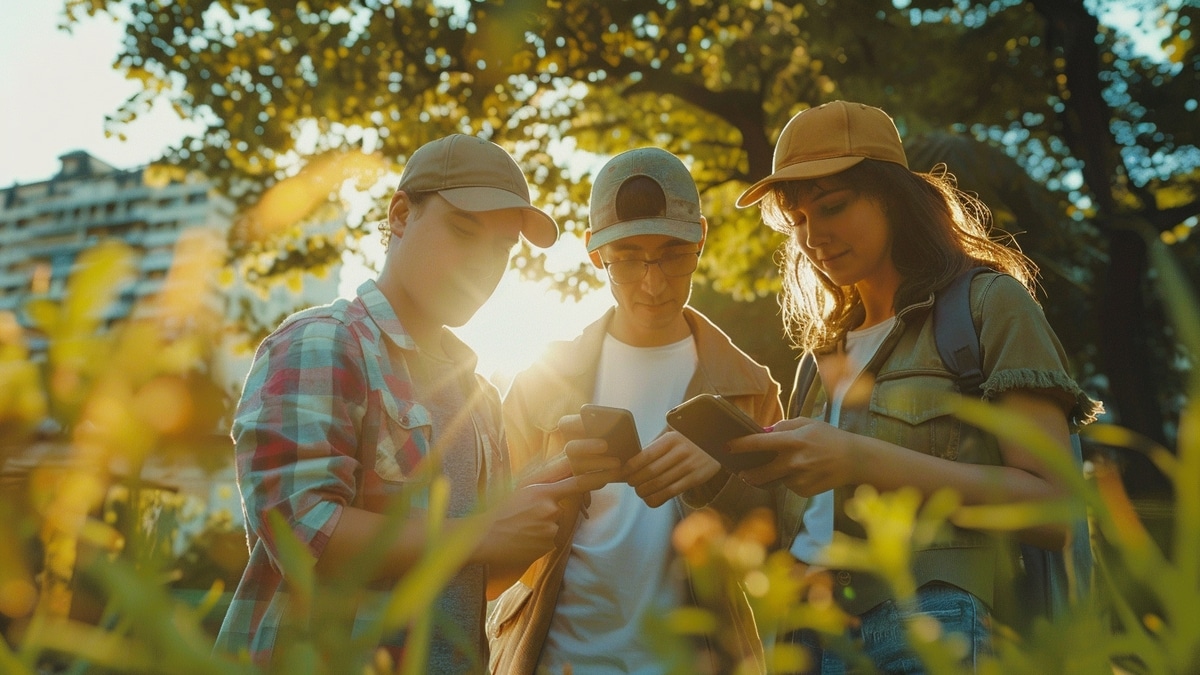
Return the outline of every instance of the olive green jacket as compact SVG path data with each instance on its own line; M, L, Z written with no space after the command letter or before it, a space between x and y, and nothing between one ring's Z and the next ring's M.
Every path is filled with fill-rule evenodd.
M997 438L955 418L951 412L956 379L941 360L935 343L931 297L897 312L897 322L861 375L872 394L867 401L843 403L839 428L953 461L1000 466L1002 459ZM984 401L1012 390L1036 391L1057 401L1074 426L1092 422L1102 407L1090 399L1069 375L1066 355L1039 306L1015 278L997 273L981 273L972 281L970 297L971 314L980 336L982 368L986 378L981 388ZM963 588L991 606L995 599L996 579L1012 561L1013 545L981 532L950 526L945 536L915 551L912 570L917 587L938 580ZM839 601L850 613L861 614L891 596L881 579L863 573L842 570L835 573ZM860 524L846 516L844 506L857 486L846 486L835 490L835 531L857 537L865 536ZM825 417L827 405L818 377L807 392L793 392L792 396L804 396L806 416Z

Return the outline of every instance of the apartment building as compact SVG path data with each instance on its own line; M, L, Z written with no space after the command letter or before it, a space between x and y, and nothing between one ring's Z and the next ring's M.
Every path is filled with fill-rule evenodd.
M30 327L23 309L29 299L40 297L61 300L70 273L80 253L112 237L123 241L139 256L136 279L122 288L118 300L104 310L103 320L109 323L128 317L142 301L160 291L171 264L181 232L198 227L210 228L222 236L233 220L234 204L213 191L205 180L172 181L159 186L148 183L145 168L118 169L80 150L60 156L60 172L46 180L0 188L0 311L14 312L22 326ZM44 337L34 332L28 334L28 344L35 359L45 353Z

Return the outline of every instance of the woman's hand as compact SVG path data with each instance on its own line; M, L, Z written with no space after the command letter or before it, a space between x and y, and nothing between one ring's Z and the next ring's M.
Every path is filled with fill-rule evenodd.
M762 485L779 481L796 493L807 497L842 486L857 483L858 454L856 440L857 436L820 421L802 417L779 422L767 433L749 435L729 442L729 450L734 453L758 451L776 452L776 458L764 465L743 471L738 474L751 485Z
M720 470L720 464L701 449L677 432L668 430L626 463L624 469L625 480L650 507L655 508L688 490L702 485L714 477Z

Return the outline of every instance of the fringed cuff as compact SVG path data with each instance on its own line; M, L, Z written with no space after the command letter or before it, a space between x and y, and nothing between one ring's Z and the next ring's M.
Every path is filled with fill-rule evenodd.
M990 401L1007 391L1016 390L1035 390L1050 394L1060 401L1069 412L1069 419L1074 430L1093 422L1104 412L1103 404L1090 398L1071 377L1064 372L1028 369L1013 369L993 373L981 386L983 400Z

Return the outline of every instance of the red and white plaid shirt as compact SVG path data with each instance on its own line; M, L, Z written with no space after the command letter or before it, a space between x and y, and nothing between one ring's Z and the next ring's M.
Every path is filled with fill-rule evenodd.
M215 649L229 653L248 654L255 663L268 664L281 632L291 639L314 639L341 610L323 614L320 595L308 611L297 603L280 566L280 545L268 529L267 514L276 510L314 557L320 556L346 505L382 513L400 496L417 510L426 507L425 474L419 466L432 447L432 419L429 409L417 401L407 363L417 348L373 280L358 287L357 297L294 314L261 343L254 358L232 426L238 481L251 556L219 632ZM470 406L479 450L480 487L485 490L504 485L509 477L497 391L477 376L465 391L477 391ZM357 636L376 617L388 589L356 594L347 627ZM475 353L447 333L449 349L474 372ZM383 645L402 648L403 634L384 637Z

